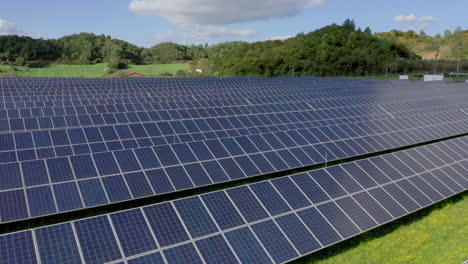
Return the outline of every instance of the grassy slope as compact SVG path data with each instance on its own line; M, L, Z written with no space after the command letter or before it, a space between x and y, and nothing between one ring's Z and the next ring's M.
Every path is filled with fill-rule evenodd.
M402 219L396 221L352 239L336 245L328 249L323 250L295 262L295 264L326 264L349 263L364 263L373 264L384 263L388 264L405 263L425 264L430 263L461 263L468 259L468 206L467 193L454 197Z
M104 62L99 64L91 65L59 65L43 68L31 68L28 70L23 67L17 67L17 71L12 71L12 67L5 65L0 65L1 73L14 73L19 76L36 77L85 77L89 78L102 77L104 76L104 69L106 65ZM189 68L188 64L169 64L147 65L131 65L124 71L137 72L146 75L157 75L163 72L168 72L174 75L179 69L188 70Z

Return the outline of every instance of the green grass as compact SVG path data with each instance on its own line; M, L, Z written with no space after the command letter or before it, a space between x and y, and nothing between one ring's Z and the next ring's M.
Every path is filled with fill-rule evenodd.
M13 71L13 68L7 65L0 65L1 74L5 73L8 74L16 74L17 76L28 77L82 77L91 78L104 77L104 69L107 63L99 63L101 64L89 65L65 65L61 64L49 67L41 68L34 68L16 67L17 71ZM188 70L189 68L188 64L180 63L174 64L163 64L141 65L129 65L128 69L123 70L129 72L137 72L146 76L154 76L166 71L174 75L179 70Z
M468 207L467 192L451 198L425 209L354 238L318 252L294 262L296 264L327 264L350 263L377 264L381 263L390 264L404 263L419 264L435 263L440 264L447 263L459 264L468 259Z

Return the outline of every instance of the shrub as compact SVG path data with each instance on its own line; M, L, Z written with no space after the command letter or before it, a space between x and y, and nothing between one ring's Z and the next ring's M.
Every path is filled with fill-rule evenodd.
M107 64L107 69L108 67L111 71L115 70L126 69L128 66L127 62L123 60L116 58L111 58Z
M157 76L166 77L171 77L174 75L168 72L165 71L158 74L160 75Z

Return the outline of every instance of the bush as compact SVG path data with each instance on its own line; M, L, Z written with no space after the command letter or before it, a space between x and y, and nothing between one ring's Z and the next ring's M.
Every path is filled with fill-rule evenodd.
M177 77L185 77L187 76L187 72L183 70L178 70L175 75Z
M174 75L170 73L165 71L158 74L160 75L157 76L164 77L171 77Z
M19 66L23 66L25 64L25 60L24 58L20 56L21 57L17 57L15 61L15 65Z
M112 58L114 59L110 59L106 67L110 69L110 71L112 71L124 69L128 68L128 65L126 61L116 58Z

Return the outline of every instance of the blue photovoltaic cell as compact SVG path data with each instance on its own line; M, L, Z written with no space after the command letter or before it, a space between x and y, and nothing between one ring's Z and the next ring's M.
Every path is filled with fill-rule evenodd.
M116 162L112 154L113 153L108 152L107 153L103 153L93 154L94 160L95 158L96 165L101 176L102 175L108 175L120 173L120 171Z
M348 164L343 164L342 166L347 172L351 174L354 179L362 186L367 189L376 186L377 184L370 176L355 163L346 163Z
M40 258L42 263L52 263L56 264L67 263L82 263L72 228L71 223L66 223L64 224L56 225L40 228L34 231L35 233Z
M217 161L210 161L202 163L202 165L205 169L210 177L213 181L214 183L221 182L229 180L229 179L224 171Z
M188 240L189 238L181 222L174 209L170 203L164 203L153 206L147 207L143 209L158 241L160 246L162 247Z
M227 240L232 247L234 251L237 255L242 263L272 263L272 261L259 242L248 227L243 228L228 232L225 235Z
M391 184L383 186L383 189L387 192L402 206L408 211L406 212L411 212L418 209L420 206L407 194L395 184Z
M136 258L128 260L127 263L130 264L165 264L165 263L161 255L161 253L157 252L152 254L151 254Z
M158 146L153 148L156 154L163 166L167 166L176 165L180 163L172 150L170 146Z
M160 167L160 164L156 156L151 148L144 148L142 149L136 149L135 152L140 163L144 170L145 169L156 168Z
M35 161L30 161L24 162L20 165L23 171L24 184L27 186L31 186L45 184L49 183L49 178L47 175L47 170L45 164L43 160L33 160Z
M254 184L250 185L251 190L254 192L257 197L272 216L280 214L287 212L291 210L284 200L282 198L276 191L270 182L261 182Z
M199 237L206 235L217 232L218 230L215 224L211 218L208 212L205 208L199 197L194 197L175 201L174 204L180 216L191 235L193 239Z
M362 231L367 230L371 228L376 226L377 224L355 201L350 197L346 197L336 201L336 202L341 208L356 224Z
M157 248L156 242L154 240L152 236L148 226L140 209L136 209L117 213L115 213L110 216L121 245L125 255L130 256L152 250Z
M28 214L26 202L26 198L23 190L13 190L15 191L0 192L0 214L2 222L6 222L29 217Z
M309 253L316 250L321 247L320 245L300 220L295 214L289 214L275 219L276 222L296 248L302 255Z
M227 195L223 192L216 192L202 195L202 199L218 225L222 230L227 229L244 224L245 223L241 216L237 211L234 206L229 199Z
M228 174L228 176L232 179L238 179L246 177L245 173L242 171L238 165L234 160L235 159L227 158L226 159L218 160L219 163Z
M319 212L316 208L309 208L309 209L298 212L298 215L320 242L324 246L329 245L333 243L342 239L341 237L326 220Z
M399 217L407 213L407 211L386 192L381 188L375 188L377 189L370 190L369 193L373 198L377 201L395 218Z
M148 196L152 195L153 193L149 184L143 172L136 172L138 173L133 173L124 175L127 184L134 198Z
M239 210L244 217L246 221L251 222L266 218L269 216L268 214L255 197L250 190L246 187L238 187L240 188L229 189L226 191Z
M0 148L2 151L13 150L15 149L14 144L13 135L11 134L0 134Z
M267 173L274 172L275 170L271 164L268 161L262 154L253 154L255 155L251 155L250 158L261 171L261 172L265 174Z
M70 144L67 134L65 130L51 130L50 132L54 146L67 145L69 145Z
M288 260L293 259L299 255L278 228L273 221L269 220L264 222L259 223L252 226L253 230L270 255L276 263L284 262Z
M195 154L199 161L202 161L214 159L214 158L210 151L203 142L190 142L189 145L193 152Z
M314 203L319 203L330 199L328 195L319 187L309 175L308 173L300 173L302 174L293 175L291 178L298 186L310 200Z
M14 134L16 146L16 149L25 149L34 148L33 140L32 138L32 134L28 132L23 132L25 133L18 133Z
M319 205L318 208L320 211L342 236L345 238L349 237L355 234L360 232L359 230L350 220L339 208L337 205L331 202L325 204Z
M338 184L330 175L326 173L326 171L322 169L323 170L311 171L310 174L311 176L327 193L329 195L333 198L336 198L347 194L345 190L341 187Z
M233 253L230 249L227 243L221 235L216 235L218 236L209 237L195 242L200 252L204 259L207 264L231 263L238 263L238 262Z
M65 183L53 185L53 189L57 204L58 209L60 212L78 209L83 207L78 189L75 182L71 182L69 183Z
M188 264L202 264L203 262L195 248L193 244L185 244L180 246L171 248L163 251L163 253L166 259L169 264L176 264L178 263L183 264L181 263Z
M178 190L194 187L189 177L182 166L175 166L177 167L172 167L166 168L166 172L168 176L174 185L174 187Z
M106 216L101 216L75 222L74 224L84 258L87 263L101 263L116 260L122 258L116 239L114 236L111 226Z
M412 198L422 207L429 205L429 204L433 202L422 192L417 188L410 182L407 180L404 180L397 182L397 185L404 191ZM433 193L437 193L433 190L432 191ZM437 196L438 198L438 194L436 194Z
M92 159L90 155L83 155L79 156L71 156L70 159L77 179L81 179L93 177L97 176L97 172Z
M280 156L274 152L267 152L262 154L264 154L264 155L270 163L274 166L277 171L281 171L284 170L289 169L289 166L282 160Z
M36 252L35 254L34 244L31 231L26 231L22 232L16 233L0 236L0 258L2 263L9 264L24 264L37 263Z
M194 164L189 164L184 166L185 169L190 176L190 177L195 185L198 186L207 185L212 184L212 182L207 174L201 165L202 164L196 163L192 163Z
M151 184L156 194L158 194L170 192L174 190L174 189L165 172L163 169L157 169L155 170L147 171L145 172L147 176L147 177Z
M87 180L78 182L81 193L86 207L90 207L108 203L104 189L99 179L90 179L92 180Z
M305 207L310 205L310 203L304 195L292 181L291 178L287 177L284 177L276 179L270 181L293 209L297 209Z
M50 186L43 186L41 187L30 188L26 190L28 199L28 203L31 216L32 217L43 215L51 214L57 212L54 201L53 195Z
M382 224L388 221L392 220L392 216L367 193L363 192L355 195L353 197L374 219L374 220L378 222L378 224Z
M246 176L250 177L251 176L258 175L262 174L261 173L257 168L254 163L250 160L248 156L242 156L240 157L236 157L235 160L239 165L244 172Z
M126 150L128 151L118 151L114 153L117 161L121 168L122 172L126 172L137 171L141 169L135 156L131 150Z
M347 192L352 193L362 190L362 189L356 181L340 166L332 166L334 167L330 167L326 170L332 177L334 179L339 183L345 188Z
M176 155L179 159L181 163L186 163L195 162L198 160L197 159L190 149L187 144L173 144L175 145L171 145Z
M18 163L11 163L7 164L0 164L0 190L12 189L17 188L23 187L23 183L21 177L20 169Z
M119 174L119 176L104 177L102 179L106 192L108 195L110 202L115 202L124 200L128 200L132 198L123 178Z
M52 182L60 182L74 180L74 178L70 165L69 160L66 158L55 158L53 159L48 159L47 162L47 166L49 170L50 177Z

